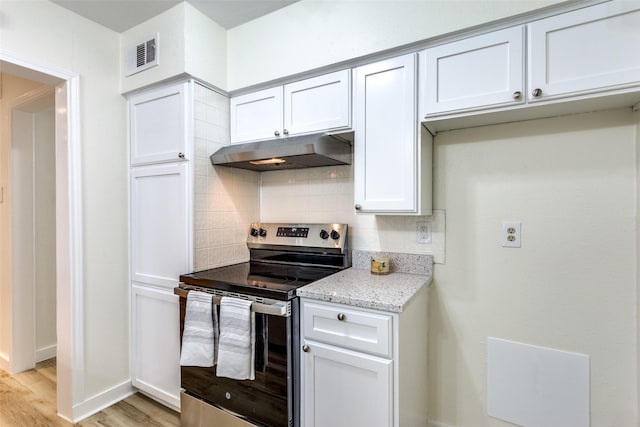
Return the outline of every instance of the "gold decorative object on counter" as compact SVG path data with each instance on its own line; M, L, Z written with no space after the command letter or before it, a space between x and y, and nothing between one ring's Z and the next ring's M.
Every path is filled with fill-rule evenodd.
M386 257L376 257L371 259L371 273L380 275L389 274L390 270L389 269L389 259Z

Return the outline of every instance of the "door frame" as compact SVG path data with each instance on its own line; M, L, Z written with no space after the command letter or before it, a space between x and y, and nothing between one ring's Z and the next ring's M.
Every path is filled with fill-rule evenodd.
M60 416L70 421L74 420L73 408L84 400L84 364L83 261L83 236L80 122L80 77L77 73L56 67L0 49L0 61L26 69L36 75L44 74L64 81L55 87L56 197L56 318L57 340L57 411Z

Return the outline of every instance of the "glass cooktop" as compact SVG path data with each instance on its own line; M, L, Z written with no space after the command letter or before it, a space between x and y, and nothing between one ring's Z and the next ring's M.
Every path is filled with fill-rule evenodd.
M186 284L250 295L281 300L288 300L295 297L295 290L300 287L339 271L335 268L278 264L273 264L258 262L246 262L192 273L180 276L180 281Z

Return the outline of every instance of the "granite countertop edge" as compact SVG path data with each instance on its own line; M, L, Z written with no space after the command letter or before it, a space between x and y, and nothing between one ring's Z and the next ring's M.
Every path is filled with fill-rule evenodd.
M301 297L358 307L397 313L402 312L409 302L424 288L429 286L432 281L432 274L417 274L396 272L385 275L372 275L369 270L354 268L349 268L297 289L297 295Z

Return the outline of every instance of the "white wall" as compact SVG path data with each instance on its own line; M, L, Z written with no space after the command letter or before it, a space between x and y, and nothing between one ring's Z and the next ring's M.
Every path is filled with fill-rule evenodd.
M586 354L591 357L591 426L638 425L637 384L636 269L637 263L635 227L636 215L636 119L629 109L603 112L441 133L436 136L435 206L447 209L447 264L435 266L430 312L430 416L455 427L501 425L485 416L485 368L486 338L492 336ZM522 249L506 249L499 246L501 222L505 220L522 220Z
M185 7L185 71L192 76L224 90L227 88L227 33L225 29L207 17L188 3L184 3Z
M127 233L127 150L125 101L120 95L120 64L119 35L45 0L20 1L3 0L1 14L0 49L35 61L79 73L80 79L80 125L82 173L84 272L84 365L75 367L84 377L84 392L81 398L85 401L129 380L128 254Z
M204 15L188 3L179 3L178 5L151 19L122 33L121 40L122 60L127 48L135 45L159 32L159 64L148 69L128 77L122 73L121 93L125 93L186 73L221 89L226 89L226 60L227 52L226 33L225 29Z
M451 32L561 2L557 0L524 1L478 0L463 1L437 0L371 1L361 0L303 0L268 15L228 30L228 90L233 90L377 52Z

